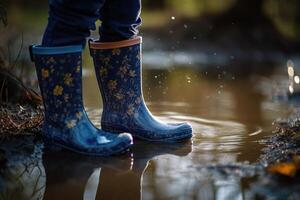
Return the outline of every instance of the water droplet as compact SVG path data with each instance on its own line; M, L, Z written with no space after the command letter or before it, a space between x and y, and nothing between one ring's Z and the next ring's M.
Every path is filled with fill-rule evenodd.
M294 68L290 66L288 68L288 75L291 77L295 76L294 75Z
M174 20L177 18L175 16L171 16L171 19Z
M188 25L184 24L184 28L187 29L188 27Z
M191 83L191 77L190 77L186 75L187 82L190 83Z
M299 76L296 75L294 78L295 83L298 84L300 83L300 80Z
M294 89L292 85L290 85L289 88L290 93L293 93L294 91Z

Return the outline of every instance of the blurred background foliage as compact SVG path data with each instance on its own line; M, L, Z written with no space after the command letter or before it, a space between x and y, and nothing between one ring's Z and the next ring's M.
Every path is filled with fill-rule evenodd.
M143 24L140 30L142 35L146 38L151 38L155 40L163 41L166 50L193 49L204 52L208 51L216 53L216 49L220 49L224 52L233 52L232 55L237 54L255 55L250 52L278 52L288 56L300 53L300 0L186 0L161 0L157 1L149 0L142 0L143 7L142 12ZM47 22L47 1L21 0L1 0L0 5L0 19L2 23L0 25L0 48L3 50L10 46L10 54L17 54L21 41L21 36L24 41L24 46L34 43L39 43ZM152 45L144 45L149 47Z
M296 0L289 0L285 1L279 0L183 0L185 1L177 0L163 0L159 1L143 0L143 4L146 12L149 11L153 11L162 12L162 14L169 13L175 13L181 17L193 18L200 21L207 16L227 16L227 18L223 18L225 23L227 19L231 23L238 23L246 25L253 26L253 24L247 24L256 20L256 24L264 23L263 18L269 19L279 31L281 31L284 35L293 39L299 39L300 29L300 15L299 11L300 7L300 1ZM153 16L152 12L148 13Z
M193 18L198 21L205 16L223 16L229 13L232 15L232 23L242 20L240 23L247 23L252 17L252 20L257 19L261 15L271 20L279 31L280 31L286 36L293 39L298 39L300 30L299 25L300 16L299 12L300 4L299 0L288 0L284 1L280 0L183 0L162 0L158 1L146 0L142 0L144 21L146 21L145 26L150 25L155 26L157 21L157 26L166 25L161 22L168 22L165 17L167 17L171 14L181 17ZM4 5L8 7L11 13L10 16L13 17L12 21L16 20L20 17L26 17L25 20L30 20L30 17L36 17L37 20L41 14L46 15L47 1L21 0L2 0ZM0 10L3 10L3 5L1 5ZM261 21L257 21L259 24Z
M190 32L198 32L202 31L205 35L206 32L216 34L220 34L226 29L231 29L236 26L243 34L243 30L255 29L257 36L254 37L259 37L259 33L265 34L270 37L267 31L261 31L268 28L276 38L276 40L287 40L294 43L299 42L300 30L300 1L296 0L288 0L284 1L280 0L183 0L162 0L158 1L142 0L143 7L142 14L144 20L143 29L152 28L166 27L170 26L170 19L173 15L177 20L176 27L181 25L186 21L196 26L191 28ZM43 30L46 22L47 14L47 1L21 0L2 0L0 12L4 10L4 5L7 9L9 14L9 20L12 25L18 26L18 28L37 29ZM2 22L6 23L6 19L1 15ZM279 34L281 37L275 36ZM280 43L279 41L275 43Z

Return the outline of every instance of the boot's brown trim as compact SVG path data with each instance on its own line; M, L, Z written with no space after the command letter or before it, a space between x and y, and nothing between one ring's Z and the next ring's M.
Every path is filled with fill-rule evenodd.
M142 42L142 37L138 36L139 37L134 37L136 38L121 41L113 42L104 42L90 41L90 45L89 43L91 49L112 49L126 47L134 45L139 44Z

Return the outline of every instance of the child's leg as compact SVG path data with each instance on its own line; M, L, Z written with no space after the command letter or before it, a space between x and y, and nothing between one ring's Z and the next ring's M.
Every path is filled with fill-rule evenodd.
M100 20L103 22L99 30L100 38L100 42L108 42L124 40L129 39L135 37L138 33L137 27L141 24L140 11L141 13L141 0L106 0L106 1L100 11Z
M49 11L48 24L45 32L43 37L42 46L53 46L78 45L80 44L84 45L87 37L90 35L90 30L95 30L95 22L98 18L100 8L104 5L105 0L49 0Z

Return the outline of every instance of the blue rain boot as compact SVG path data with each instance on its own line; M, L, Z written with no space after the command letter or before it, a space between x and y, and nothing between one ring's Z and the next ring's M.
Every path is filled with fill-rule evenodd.
M108 156L120 153L124 151L132 145L132 136L126 133L118 135L102 131L96 128L90 121L84 109L82 97L82 46L76 46L52 47L30 46L31 59L35 62L41 92L43 99L45 111L45 117L42 131L45 142L76 152L83 154L95 156Z
M149 141L166 142L174 142L189 139L192 137L192 129L190 125L186 123L174 124L168 124L160 122L153 117L145 104L142 92L141 81L141 37L136 37L136 38L123 41L104 43L90 41L90 53L93 58L97 77L103 100L103 111L101 123L103 130L119 133L124 132L129 132L136 138Z

